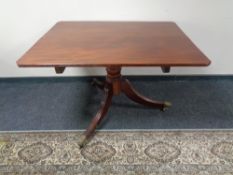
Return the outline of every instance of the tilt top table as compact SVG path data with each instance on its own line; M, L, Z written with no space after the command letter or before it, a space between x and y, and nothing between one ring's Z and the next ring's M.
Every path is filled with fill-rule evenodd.
M104 91L105 95L100 108L96 115L85 132L79 144L82 148L94 132L97 126L106 114L110 106L113 95L118 95L122 92L130 99L138 103L163 110L171 105L169 102L154 101L139 94L132 86L129 81L121 76L121 67L139 67L154 66L161 67L163 72L169 72L171 66L208 66L210 61L191 41L179 28L175 23L171 22L59 22L47 33L27 52L17 62L18 66L23 67L54 67L57 73L63 73L66 67L105 67L107 74L105 83L94 79L93 84Z

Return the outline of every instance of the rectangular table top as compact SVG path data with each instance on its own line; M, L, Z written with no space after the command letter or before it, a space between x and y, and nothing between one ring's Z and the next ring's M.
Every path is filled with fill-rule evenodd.
M210 64L210 60L201 52L181 30L175 23L171 22L59 22L50 30L28 51L17 61L17 65L26 67L49 66L120 66L206 66Z

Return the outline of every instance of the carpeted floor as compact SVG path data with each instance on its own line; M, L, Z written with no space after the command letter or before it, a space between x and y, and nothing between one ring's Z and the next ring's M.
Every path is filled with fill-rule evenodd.
M96 133L96 135L87 146L80 150L78 144L81 132L50 132L18 133L0 133L0 174L8 174L12 175L27 174L46 175L54 174L61 175L65 174L70 175L86 175L90 174L113 175L142 175L146 174L151 175L229 175L233 174L233 130L229 131L159 131L142 131L138 132L134 131L123 132L109 131Z
M191 77L179 76L160 77L156 76L144 76L140 77L128 77L136 89L143 94L154 99L171 101L173 106L165 112L142 106L130 101L123 95L114 97L112 106L100 128L101 129L194 129L233 128L233 76L195 76ZM96 115L103 93L90 85L91 78L67 78L14 78L10 79L4 78L0 79L0 131L23 130L65 130L82 129L86 128L92 117Z
M160 77L150 77L128 77L136 89L143 94L154 99L171 101L174 105L165 112L141 106L132 102L122 95L114 97L112 106L104 121L98 129L137 129L126 131L112 131L98 132L86 147L80 150L78 144L81 132L0 132L0 174L82 174L121 174L180 175L228 175L233 174L233 130L217 131L193 131L197 129L226 129L233 128L233 76L214 76L186 77L182 76ZM91 86L91 77L85 78L70 78L24 78L0 79L0 131L29 130L60 130L85 129L98 109L102 96L102 92ZM159 131L155 129L178 129L181 131ZM143 131L135 131L138 129L146 129ZM195 129L187 131L180 129Z

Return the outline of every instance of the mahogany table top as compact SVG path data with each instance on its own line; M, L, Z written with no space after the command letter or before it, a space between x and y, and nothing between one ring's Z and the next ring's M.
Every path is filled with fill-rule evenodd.
M28 51L17 61L17 65L26 67L55 66L102 66L106 67L111 66L208 66L210 61L192 42L175 23L171 22L59 22L50 30Z

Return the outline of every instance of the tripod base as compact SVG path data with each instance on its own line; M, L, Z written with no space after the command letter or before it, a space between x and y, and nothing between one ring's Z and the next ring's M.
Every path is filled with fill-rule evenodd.
M121 67L108 67L106 68L107 74L106 80L105 82L101 82L96 79L93 80L92 85L93 85L104 91L105 95L103 100L102 100L100 109L92 120L89 126L80 140L79 144L80 148L81 148L87 144L88 140L94 132L99 123L100 123L106 114L111 104L112 98L114 95L118 95L122 92L130 99L135 102L146 106L157 108L163 111L168 108L172 104L169 102L165 102L155 101L143 96L136 91L130 83L129 80L125 79L121 76Z

